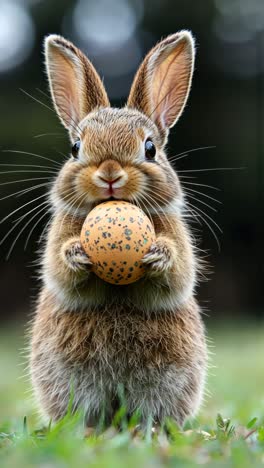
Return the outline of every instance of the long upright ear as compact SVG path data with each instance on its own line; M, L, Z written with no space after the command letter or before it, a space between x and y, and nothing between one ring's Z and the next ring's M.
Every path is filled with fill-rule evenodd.
M63 124L69 131L72 138L74 138L75 129L79 122L90 112L96 108L101 107L106 107L110 105L106 92L101 80L93 66L83 53L70 42L57 35L49 35L45 40L45 50L46 68L48 76L51 93L55 108Z
M194 65L194 39L189 31L181 31L177 33L169 36L154 47L145 58L136 75L133 83L127 103L128 107L133 107L144 113L154 121L163 135L167 135L167 130L174 125L182 113L188 97L190 89Z

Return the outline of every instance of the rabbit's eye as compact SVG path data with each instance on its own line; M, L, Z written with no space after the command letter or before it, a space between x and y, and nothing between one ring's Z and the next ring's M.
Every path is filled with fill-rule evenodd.
M155 146L151 140L152 139L147 139L145 143L145 155L146 159L150 160L154 160L156 154L156 150Z
M75 158L79 157L78 156L79 151L80 147L80 140L77 140L72 147L72 156Z

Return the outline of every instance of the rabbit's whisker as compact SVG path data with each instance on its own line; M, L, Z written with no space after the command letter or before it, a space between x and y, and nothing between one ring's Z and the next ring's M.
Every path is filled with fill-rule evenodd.
M151 214L148 208L144 203L143 200L142 202L144 209L143 211L147 211L146 212L152 223L154 225L153 219ZM133 198L132 199L135 204L140 207L140 205L136 195L131 197Z
M17 170L15 171L6 171L0 172L0 175L10 174L23 173L40 173L49 174L53 174L57 175L57 172L53 171L43 170Z
M163 190L159 188L159 193L155 193L155 195L158 201L160 201L164 203L164 205L165 207L168 202L169 201L160 194L164 193L162 194L167 195L167 193ZM153 188L150 184L146 184L146 187L151 190L151 193L153 193ZM162 211L164 215L166 215L165 214L164 210L162 206L158 205L157 201L156 204ZM151 197L152 197L153 201L155 201L152 195L151 195L148 190L146 193Z
M82 129L79 126L78 122L71 116L69 112L68 113L64 107L64 111L68 117L72 120L73 124L70 124L74 130L78 133L79 130L79 135L80 137L82 133ZM50 96L44 92L44 91L39 88L36 88L36 90L44 96L49 100L50 100ZM55 112L51 107L50 109L54 112ZM68 103L70 104L69 101L69 99L68 98ZM70 107L70 105L69 104L69 109Z
M190 193L188 192L196 193L201 196L205 197L217 203L222 204L222 202L215 198L203 192L193 189L192 189L189 187L185 187L183 183L182 184L182 185L184 189L184 193ZM173 189L174 185L168 182L167 185L172 187ZM161 190L158 191L165 194L166 194L166 192ZM203 187L203 184L195 184L198 185L202 185ZM197 197L196 198L199 202L199 200ZM192 183L189 184L192 185ZM217 190L216 187L215 189ZM210 185L209 187L211 187Z
M52 221L52 216L44 227L39 238L38 242L40 245L46 233L49 228Z
M23 89L21 87L20 90L22 92L36 102L52 112L52 113L56 113L55 112L52 108L35 97ZM73 129L73 130L77 132L80 137L79 129L73 125L73 124L69 123ZM70 116L68 114L68 118L69 116L75 125L77 125L76 124ZM67 114L66 110L65 113ZM40 89L39 91L41 91Z
M183 185L190 185L199 186L212 189L217 191L221 191L221 189L217 187L210 185L198 183L192 182L183 181L182 184ZM180 181L182 177L181 175L180 179Z
M21 167L34 168L38 168L49 169L54 170L54 167L42 165L26 164L20 164L6 163L2 163L1 162L0 167Z
M222 204L222 202L215 198L209 195L197 190L189 188L190 187L184 187L184 191L187 193L189 192L196 193L201 196L205 197L217 203Z
M150 199L152 198L145 193L144 196L142 193L141 196L141 203L142 203L145 210L147 205L151 205L151 207L154 211L154 216L157 216L163 224L162 219L160 216L160 214L153 205L154 201ZM151 217L153 225L154 225L154 222L152 217ZM146 203L143 202L145 201Z
M245 168L243 167L220 167L216 168L205 168L189 170L181 170L176 172L179 173L185 173L198 172L215 171L227 171L238 170L242 170Z
M47 205L45 202L43 207L32 216L23 227L19 232L18 234L11 245L11 246L7 254L6 259L8 260L14 248L16 243L21 235L32 221L34 219L39 215L42 211L47 209ZM19 220L18 224L22 221L20 220ZM45 212L45 215L49 213ZM41 205L37 207L38 209ZM15 227L17 225L16 223Z
M162 201L164 204L165 207L168 203L168 199L163 197L161 194L166 195L167 195L167 192L166 191L161 189L162 188L159 188L159 192L154 194L156 195L154 196L156 196L158 200ZM153 192L153 187L150 185L147 186L151 189L152 189L152 194ZM159 207L162 209L163 209L163 207ZM172 187L174 186L172 185L171 185Z
M184 204L188 206L186 207L185 205L185 209L187 212L187 216L185 215L183 215L189 219L195 219L196 223L197 221L199 225L202 226L202 224L201 220L197 214L197 213L193 211L193 210L190 206L188 202L187 202ZM191 216L189 215L188 214L189 211L191 214Z
M76 194L72 194L67 201L68 205L68 206L65 211L65 213L61 221L59 229L59 232L61 232L61 230L64 224L65 218L70 215L71 211L74 206L74 204L84 195L77 196ZM64 194L65 196L65 191Z
M0 201L4 200L8 198L16 196L17 197L19 197L31 191L36 190L39 188L45 187L48 185L52 184L52 182L47 182L49 183L44 183L35 185L35 186L14 192L1 198L0 197Z
M200 208L199 208L196 206L195 206L189 202L190 205L194 208L200 212L210 220L216 227L219 231L221 233L223 233L222 229L219 226L211 217Z
M192 211L189 207L189 210L193 218L201 225L201 223L198 216L199 216L202 218L204 217L201 214L201 213L198 215L193 209ZM215 209L196 197L192 197L191 195L188 195L192 198L203 204L204 204L214 211L216 211ZM219 227L211 217L198 208L197 207L198 212L200 210L204 215L205 216L211 220L218 228L221 231ZM160 201L165 201L161 194L163 192L161 191L160 190L158 194L155 194L157 199L160 199ZM220 248L220 245L218 239L217 240L218 248ZM186 201L186 203L190 208L190 203L189 205ZM205 222L206 226L208 224L206 220ZM215 234L214 237L217 237ZM168 218L167 221L169 222ZM167 193L165 192L164 192L165 194ZM155 201L153 200L152 200L153 202Z
M206 213L204 211L188 202L186 202L193 217L201 224L199 220L199 216L201 218L213 233L214 236L217 242L218 247L220 250L220 244L218 239L214 231L207 221L204 217L208 218L218 229L221 233L222 231L221 229L214 220ZM156 194L155 194L157 198L160 198L160 200L164 200L160 193ZM197 199L197 201L203 202L194 197L191 198ZM213 208L206 204L209 208L213 209ZM151 197L153 202L155 202L155 200ZM189 208L192 207L193 209Z
M56 166L59 168L61 168L61 166L58 162L58 161L52 159L42 155L40 155L36 153L29 152L17 150L7 149L3 150L1 150L1 152L6 153L11 153L33 156L37 158L45 160L51 162Z
M20 222L24 220L27 216L44 205L48 205L49 203L48 201L44 201L44 202L35 207L31 210L26 213L16 220L15 224L11 227L11 228L0 241L0 245L2 245L7 238L13 231Z
M77 214L79 209L81 205L84 201L87 195L86 193L84 194L83 195L83 196L78 198L75 203L77 203L80 199L80 201L77 206L74 212L73 217L71 223L71 227L72 225L72 223L75 216L75 214Z
M37 197L32 200L29 201L23 205L17 208L10 213L1 220L0 223L1 224L9 218L14 214L22 209L27 206L44 197L47 197L47 195L46 193Z
M65 136L60 133L52 132L48 132L46 133L35 135L32 137L35 138L35 139L47 136L55 136L57 138L65 138L63 137Z
M50 177L40 177L36 178L22 179L20 179L11 181L0 183L0 186L3 186L17 183L21 183L34 181L45 180L50 180Z
M68 156L63 153L55 148L56 153L62 156L63 156L63 161L64 163L67 159L68 161Z
M185 179L193 179L191 180L197 179L197 176L190 176L183 175L179 176L179 178L180 180ZM188 182L191 183L193 182Z
M201 219L207 226L213 235L217 243L218 249L220 252L220 243L218 238L214 230L210 224L205 218L204 215L207 218L216 225L220 232L222 232L222 231L212 218L199 208L198 207L194 207L194 205L187 201L187 203L186 201L187 206L191 207L196 215L201 218Z
M189 154L197 151L209 149L214 149L217 147L215 146L203 146L205 147L200 147L188 150L181 153L175 155L171 157L168 157L169 162L173 162L178 161L178 160L186 157L190 155Z
M215 212L217 212L217 209L216 209L210 205L203 201L197 197L193 195L192 195L187 191L186 190L187 197L191 198L193 200L197 201L197 202L202 204L206 206L210 209Z
M45 211L45 212L37 221L33 226L28 235L24 245L24 250L26 250L31 236L37 226L41 221L44 217L50 214L49 211ZM32 221L35 216L29 220ZM36 214L38 214L43 210L39 210L41 211Z
M152 204L152 208L158 216L163 225L164 225L163 221L160 215L162 214L170 227L173 229L174 229L172 224L168 216L165 212L164 210L150 194L147 190L146 193L143 195L146 197L153 203L155 204L157 208L154 208ZM166 200L161 196L160 194L160 198L162 200ZM159 196L158 194L155 195L157 195Z

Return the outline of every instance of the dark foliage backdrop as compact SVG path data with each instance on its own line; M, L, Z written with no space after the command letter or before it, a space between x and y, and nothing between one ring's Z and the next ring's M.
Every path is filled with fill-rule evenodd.
M14 193L37 184L46 184L49 179L21 182L26 179L52 176L38 172L42 168L15 167L11 164L51 166L49 162L22 152L34 153L61 162L70 149L67 135L54 113L47 108L51 103L45 93L49 93L44 72L42 46L44 36L49 33L60 33L72 40L88 54L102 76L114 105L123 105L135 71L145 52L163 36L184 28L192 30L197 40L197 58L193 86L187 108L170 137L168 152L173 155L202 147L214 148L194 151L175 162L177 168L182 176L196 177L186 181L218 187L219 191L204 186L188 185L193 190L202 191L206 196L190 191L188 201L198 207L205 220L202 224L192 223L202 238L201 247L209 252L209 261L214 268L209 280L199 288L200 299L212 318L232 315L238 319L245 314L258 318L263 312L263 195L263 136L264 8L263 0L231 0L78 0L73 1L31 0L2 0L0 12L0 30L1 150L15 150L23 153L0 152L1 165L0 186L1 199L0 206L2 218L17 210L13 215L0 224L0 235L2 239L12 230L1 245L0 285L1 303L1 318L11 320L28 314L37 288L38 267L34 263L39 246L37 241L48 220L47 215L35 226L25 251L24 245L31 230L44 213L37 209L23 219L14 227L20 217L44 201L45 185L20 196ZM6 262L5 257L17 237L11 256ZM41 105L28 96L25 91L46 105ZM222 245L219 253L215 234ZM6 173L15 170L21 171L14 174ZM221 204L207 197L217 198ZM216 225L221 227L222 235Z

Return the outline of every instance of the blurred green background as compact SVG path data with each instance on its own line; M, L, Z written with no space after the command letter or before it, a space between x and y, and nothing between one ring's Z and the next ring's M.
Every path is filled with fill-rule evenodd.
M217 366L210 378L209 384L213 397L205 407L203 418L210 416L210 412L223 408L244 420L263 412L263 277L263 186L264 32L264 0L91 0L0 0L0 82L1 98L0 157L1 161L0 188L0 208L2 218L9 217L0 224L1 325L0 374L7 377L0 380L0 417L20 416L28 411L23 394L26 384L17 385L18 377L23 374L23 365L16 368L16 362L21 361L18 354L23 342L24 324L29 319L39 286L37 279L39 269L35 262L39 247L38 240L49 218L36 207L43 201L47 183L54 175L55 166L51 162L26 153L33 153L61 163L70 150L69 141L54 112L46 107L51 105L44 69L43 38L47 33L59 33L71 40L87 53L103 78L113 105L124 105L135 72L145 53L162 37L181 29L190 29L196 38L197 55L193 86L186 110L171 134L167 151L170 156L203 147L213 147L194 151L177 161L175 166L180 175L189 177L189 188L204 193L190 192L187 199L199 209L205 220L190 222L200 240L200 247L208 252L208 259L213 271L208 281L199 287L198 297L207 315L205 320L217 345L211 362ZM222 246L219 252L212 229ZM26 167L22 165L48 166L53 168ZM35 184L43 186L28 192ZM5 259L11 247L12 251L8 261ZM15 192L26 189L22 195ZM208 197L219 199L220 204Z

